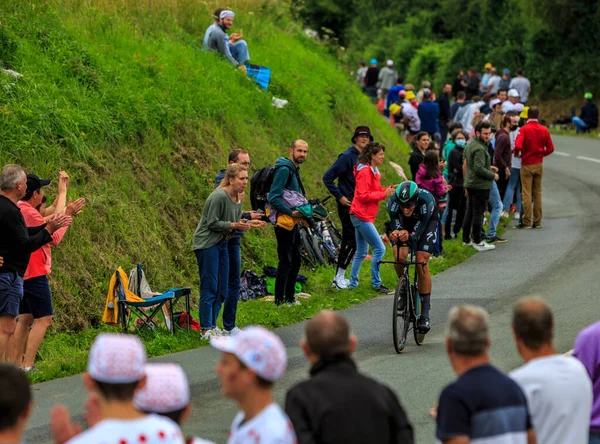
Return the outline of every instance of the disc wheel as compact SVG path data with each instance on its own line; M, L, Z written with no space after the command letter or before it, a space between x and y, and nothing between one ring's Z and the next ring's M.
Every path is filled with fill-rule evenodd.
M397 283L394 295L393 310L393 334L394 346L397 353L402 353L405 347L409 325L409 311L406 305L407 282L405 277L402 277ZM403 304L404 309L400 310Z

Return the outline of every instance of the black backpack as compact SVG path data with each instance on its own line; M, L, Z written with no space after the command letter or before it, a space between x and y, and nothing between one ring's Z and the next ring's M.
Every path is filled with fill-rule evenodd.
M259 210L266 211L267 196L270 191L271 185L272 185L276 167L270 166L265 166L254 173L250 181L250 197L252 210L256 211ZM293 169L288 166L284 166L290 170L290 178L295 175L299 183L302 193L305 194L304 188L299 176Z

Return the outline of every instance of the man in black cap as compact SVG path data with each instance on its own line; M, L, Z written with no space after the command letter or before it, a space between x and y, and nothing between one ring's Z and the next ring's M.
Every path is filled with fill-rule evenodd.
M12 164L4 167L0 175L0 255L5 260L0 269L0 363L7 359L7 344L16 327L15 319L18 313L21 300L23 296L23 276L26 270L31 253L52 240L51 235L58 229L70 223L71 217L61 214L55 216L46 224L28 228L16 203L27 194L27 177L24 170L20 166Z
M338 213L342 226L342 241L339 254L336 274L333 281L332 286L339 289L344 289L348 287L349 283L345 276L346 270L354 255L356 249L355 230L350 218L349 212L355 189L354 167L357 163L359 155L369 142L374 141L368 126L359 126L355 130L352 140L353 145L339 155L337 159L324 174L323 181L328 190L337 200ZM335 179L338 181L336 186Z

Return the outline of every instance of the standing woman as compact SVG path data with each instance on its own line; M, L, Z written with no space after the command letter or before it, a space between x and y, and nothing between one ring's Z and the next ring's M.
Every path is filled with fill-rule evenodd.
M200 222L194 234L193 247L198 263L200 278L200 299L199 308L202 339L209 339L223 332L215 326L223 302L227 294L229 268L228 241L234 230L247 231L250 227L266 225L261 221L241 220L242 208L242 202L239 198L239 194L244 192L248 182L248 172L239 164L232 164L226 170L224 179L219 187L211 193L206 202Z
M355 193L350 209L351 221L355 228L355 232L357 248L356 254L352 263L350 285L350 289L358 287L358 276L362 262L367 255L369 244L373 250L371 277L372 287L379 293L387 294L391 291L382 284L377 261L381 260L385 252L385 247L374 224L379 206L379 202L392 196L396 190L394 185L385 188L381 187L378 167L383 164L385 147L379 143L371 142L363 150L359 156L357 165L354 172L356 183Z

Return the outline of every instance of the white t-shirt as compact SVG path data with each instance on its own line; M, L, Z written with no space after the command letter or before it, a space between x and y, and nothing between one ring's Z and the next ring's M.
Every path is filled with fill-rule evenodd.
M179 444L184 444L184 439L178 425L170 419L153 414L151 414L143 418L134 420L120 420L114 419L104 420L77 436L67 442L67 444Z
M520 385L526 396L531 418L537 437L537 442L545 444L587 444L592 404L592 385L586 369L576 358L558 355L534 359L509 374Z
M501 77L497 75L492 75L494 76L491 76L487 84L487 93L490 94L497 94L500 85Z
M232 424L227 444L297 444L297 439L293 427L289 419L279 405L274 403L267 406L264 410L251 420L243 423L244 416L244 412L239 412L236 416Z
M511 160L511 168L520 169L521 169L522 163L521 158L516 156L512 155ZM517 130L509 132L511 143L511 151L514 151L515 143L516 138L519 132L520 128L515 129Z
M514 111L515 109L515 105L511 102L508 100L507 100L502 103L502 111L505 112Z
M510 88L514 88L518 91L520 96L520 101L525 104L528 100L529 90L531 86L530 82L527 78L523 77L516 77L511 80L510 84Z

